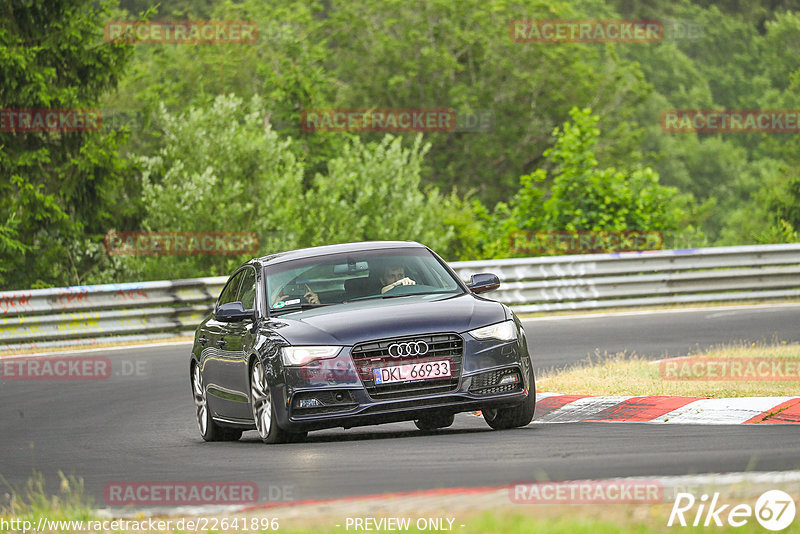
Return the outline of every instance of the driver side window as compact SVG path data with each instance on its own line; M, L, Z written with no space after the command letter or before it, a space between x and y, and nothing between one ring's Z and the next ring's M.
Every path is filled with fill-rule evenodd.
M229 281L221 293L217 303L217 307L221 306L221 305L236 301L236 296L237 296L239 287L244 271L241 271L229 280Z
M243 271L244 275L239 293L239 297L237 300L241 301L244 309L247 310L251 310L255 308L256 286L256 281L255 272L253 268L248 268Z

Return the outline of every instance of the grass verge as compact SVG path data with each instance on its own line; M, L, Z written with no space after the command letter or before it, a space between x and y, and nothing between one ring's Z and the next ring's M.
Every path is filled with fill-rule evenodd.
M93 499L85 492L82 480L59 472L60 485L59 492L55 495L46 493L44 476L36 471L23 488L15 488L0 475L0 483L5 487L5 491L0 492L0 518L10 518L32 520L42 517L55 521L88 520L96 516ZM1 533L9 530L0 528Z
M776 345L755 344L718 347L704 353L689 356L672 362L656 363L634 354L597 355L586 363L565 370L548 372L537 377L537 386L540 390L568 394L638 396L688 396L714 398L762 396L800 396L800 344L786 344ZM764 379L744 372L738 375L729 372L725 375L739 378L720 380L692 372L693 364L705 362L706 368L711 360L717 363L717 368L721 369L723 361L729 368L735 361L743 365L743 369L747 370L747 362L765 359L784 370L793 369L794 379L782 380Z
M560 534L583 533L656 533L674 531L675 527L667 526L674 504L665 492L665 500L654 504L597 503L593 504L510 504L508 490L499 489L484 493L431 497L387 497L378 501L371 499L325 504L287 504L276 508L229 514L225 517L214 514L175 516L153 516L127 511L127 525L137 525L113 531L117 534L127 533L160 532L147 526L149 519L171 521L171 527L162 531L177 533L193 531L174 528L179 520L205 520L204 525L230 525L236 519L238 528L215 528L203 531L225 533L257 532L314 533L342 533L366 530L354 528L351 520L372 518L372 532L387 532L401 530L375 528L377 521L384 518L404 519L408 528L400 529L405 532L428 532L444 530L461 534L489 534L500 533L531 534L541 532ZM83 521L84 530L68 530L58 527L35 533L29 529L25 534L42 534L46 532L87 532L88 521L94 523L112 520L108 511L96 511L91 497L84 492L82 481L60 475L61 486L56 497L46 494L43 476L35 474L25 487L16 490L0 478L11 493L6 493L0 502L0 532L19 532L3 526L3 521L28 520L37 525L42 516L50 521ZM722 503L745 503L753 508L759 495L766 489L783 489L796 502L800 502L800 490L796 482L762 482L757 483L739 482L687 487L679 489L697 495L720 491ZM714 531L744 533L765 532L753 516L743 527L712 527ZM800 533L800 521L795 520L783 533ZM269 524L273 518L278 522L271 529L248 528L253 524ZM700 532L702 527L678 527L681 532ZM686 517L690 525L695 516L694 509ZM111 531L91 528L96 533ZM348 517L352 523L347 527Z
M563 534L662 533L674 531L676 527L682 532L694 533L709 530L701 525L706 516L701 517L700 526L692 527L693 516L687 516L688 527L667 526L673 503L661 503L652 505L613 504L595 505L521 505L514 508L504 508L476 513L410 514L387 514L383 512L367 512L357 517L379 520L383 518L408 519L409 528L400 530L411 533L425 533L443 530L464 534L536 534L540 533ZM244 532L260 532L267 534L278 531L290 534L336 534L366 530L345 526L347 517L330 516L325 518L285 522L281 519L277 530L254 530L247 528ZM755 533L765 531L754 518L750 517L744 526L735 528L729 525L711 526L715 532ZM85 521L98 519L63 511L48 505L43 510L46 518L76 517ZM141 534L146 531L155 534L160 531L139 527L141 530L113 530L114 534ZM800 523L796 519L790 526L781 532L785 534L800 533ZM376 528L374 523L368 530L375 532L397 532L398 528ZM241 533L242 529L220 529L208 531L222 533ZM140 525L146 525L147 521L143 515L130 522ZM54 529L47 532L75 533L84 531ZM179 534L192 531L173 529L168 532ZM275 517L268 512L261 512L260 516ZM28 515L34 523L38 520L36 515ZM748 499L749 505L754 506L754 499ZM0 532L14 532L0 528ZM172 526L178 518L172 517ZM21 516L5 516L9 519ZM446 519L454 519L450 525ZM97 534L109 532L100 530Z
M694 526L681 527L677 524L668 528L667 523L672 505L652 505L648 506L616 504L612 505L567 505L552 507L545 505L535 505L525 506L526 510L500 510L468 516L452 526L452 532L463 534L601 534L629 533L640 534L673 532L677 530L690 533L706 532L713 527L714 532L761 533L767 531L751 518L744 526L736 528L729 525L704 527ZM355 531L352 526L348 531L344 527L332 529L318 528L307 530L295 530L291 529L280 531L297 534L338 534ZM796 522L780 532L787 534L800 532L800 525ZM412 520L412 527L401 532L418 533L428 533L437 531L433 529L418 530ZM389 532L389 530L377 530L377 532Z

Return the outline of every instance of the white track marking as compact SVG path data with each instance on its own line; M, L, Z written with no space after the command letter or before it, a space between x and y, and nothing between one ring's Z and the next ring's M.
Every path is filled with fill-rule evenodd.
M605 396L603 397L589 397L578 399L547 414L540 420L534 420L533 424L540 423L562 423L581 422L591 418L602 410L615 406L633 397L630 396Z
M740 424L773 408L782 403L797 397L745 397L739 398L704 399L696 401L652 420L651 423L685 424Z

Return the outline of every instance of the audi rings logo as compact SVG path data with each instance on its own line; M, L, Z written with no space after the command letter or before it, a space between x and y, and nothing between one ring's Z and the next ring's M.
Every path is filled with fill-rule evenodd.
M420 356L428 353L429 348L427 343L423 341L412 341L414 342L396 343L388 346L389 355L395 358L401 357Z

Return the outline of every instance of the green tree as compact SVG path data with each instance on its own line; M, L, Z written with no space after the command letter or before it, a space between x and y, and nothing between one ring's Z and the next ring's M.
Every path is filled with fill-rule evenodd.
M436 189L422 190L420 174L424 156L430 148L429 144L423 144L421 135L416 137L410 147L403 147L402 138L386 135L380 142L362 143L357 137L343 148L342 154L329 162L327 173L316 175L313 186L306 195L306 206L309 222L306 226L305 243L311 245L368 240L417 240L450 257L461 255L457 245L452 244L456 236L454 229L443 222L459 208L456 200L443 198Z
M800 242L800 173L795 165L791 168L785 169L778 182L771 188L763 188L758 197L764 209L763 214L767 219L769 225L767 229L756 235L756 241L763 243Z
M724 134L664 133L659 124L661 112L672 109L796 109L800 103L800 92L792 85L793 75L800 65L797 54L800 20L797 15L795 2L764 0L743 4L736 2L710 2L703 0L656 3L633 0L610 0L622 17L651 18L680 24L677 28L692 28L691 34L667 34L663 42L644 47L619 47L623 56L639 63L647 80L653 84L654 91L635 113L635 121L646 130L641 146L644 162L659 173L662 183L692 194L701 204L694 209L703 219L697 221L714 244L748 244L769 226L769 218L756 199L763 184L775 184L781 169L798 150L797 136L782 134Z
M143 199L146 210L141 229L157 232L254 232L258 237L260 253L265 254L302 245L301 230L313 220L301 201L303 168L290 149L290 140L281 138L263 119L266 105L256 96L247 103L235 96L218 96L210 106L195 106L176 115L162 108L158 127L164 146L154 155L141 157ZM176 278L226 274L251 255L179 255L175 256L114 256L113 261L118 278L133 279ZM118 230L135 230L139 228L118 228Z
M259 41L252 45L228 44L212 46L138 45L132 66L118 94L109 99L108 107L123 109L131 105L149 117L163 101L172 112L188 104L205 104L221 93L234 93L245 98L260 93L269 104L269 119L278 132L292 137L294 153L306 163L306 186L353 135L304 132L299 125L303 109L334 107L453 108L463 117L487 109L493 118L485 132L447 132L427 135L432 144L423 169L423 183L473 192L491 204L514 192L518 175L533 171L543 160L542 153L552 140L549 132L566 118L570 106L592 104L601 116L610 143L598 147L599 159L627 158L639 137L629 122L629 110L648 93L648 86L637 66L620 58L613 44L606 47L577 44L543 45L512 42L508 32L510 20L524 18L573 18L611 13L600 0L578 7L535 0L493 4L472 0L456 3L445 0L426 1L412 7L398 0L353 2L248 0L221 4L213 11L213 18L253 20L259 28ZM359 134L366 141L380 141L382 134ZM151 148L158 145L159 138L142 133Z
M557 3L535 0L501 2L434 0L411 5L401 0L371 0L360 2L335 1L326 12L328 41L336 52L331 64L341 87L336 98L340 107L449 108L466 113L489 109L494 115L489 132L447 132L428 135L432 145L423 174L424 181L445 188L456 186L463 191L472 190L490 205L513 194L519 177L547 163L542 153L550 146L552 129L567 118L570 107L592 105L602 118L604 131L611 142L597 148L601 158L628 157L639 138L628 121L628 111L647 94L648 86L637 66L620 58L614 45L517 43L509 37L509 22L519 19L600 18L613 13L603 2Z
M11 288L82 283L91 272L103 252L94 241L114 222L137 218L136 190L127 163L116 156L122 137L114 132L23 132L4 128L0 135L0 218L7 221L0 230L0 285ZM0 22L0 110L96 108L101 95L116 85L130 56L130 47L102 43L103 21L110 3L85 0L32 0L4 2Z
M660 185L657 173L650 168L623 169L601 168L594 153L601 131L597 128L598 118L590 109L573 108L570 113L572 119L553 132L556 141L554 147L545 153L554 170L550 190L542 189L547 180L547 172L542 169L521 177L521 188L509 206L500 205L494 216L502 220L494 225L502 229L501 238L489 245L488 250L498 255L508 255L514 251L503 248L513 244L515 235L522 231L622 231L629 230L675 232L684 218L684 208L689 198L679 196L677 189Z
M302 130L300 118L303 109L333 107L338 83L332 69L336 64L334 51L329 47L323 31L325 20L320 16L321 6L315 1L246 0L242 2L218 3L211 12L203 1L195 4L199 14L192 14L218 20L237 20L252 21L259 31L256 43L242 43L137 45L128 73L116 93L109 95L103 105L115 110L138 113L144 118L131 144L131 150L137 153L153 152L161 145L158 128L151 128L157 122L162 104L172 113L180 113L188 107L209 105L220 94L234 94L246 100L258 94L267 104L263 120L270 122L273 130L291 138L291 148L306 170L306 187L316 172L323 172L329 159L338 153L347 136L322 135ZM164 5L161 10L168 14L172 8L189 12L186 2ZM118 17L131 18L124 10Z
M419 172L428 147L419 136L412 146L404 147L401 138L387 136L382 142L365 144L356 138L346 144L339 156L330 160L325 173L317 173L310 189L303 189L304 164L293 155L291 139L281 136L262 120L268 105L256 96L247 103L235 96L218 96L210 106L196 106L176 115L162 108L158 128L164 146L155 154L137 159L142 172L143 199L146 210L141 229L157 232L254 232L259 236L259 255L299 247L351 241L393 239L422 241L452 259L469 253L469 236L459 236L461 200L452 195L445 197L434 189L421 189ZM235 255L111 256L108 274L112 279L155 279L167 276L175 278L225 274L253 254Z

